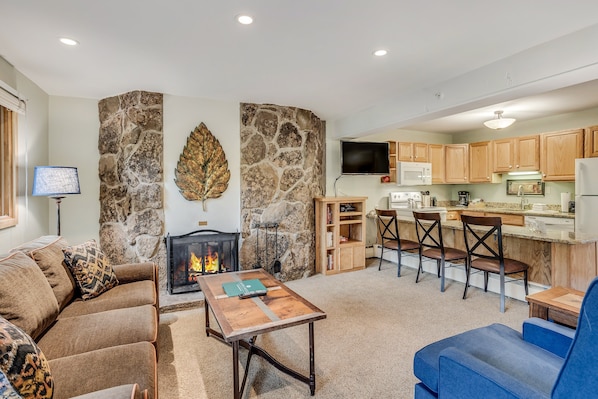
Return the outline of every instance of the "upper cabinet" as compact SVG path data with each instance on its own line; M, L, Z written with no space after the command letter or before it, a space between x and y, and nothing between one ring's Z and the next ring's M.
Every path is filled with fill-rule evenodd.
M444 146L445 148L445 183L469 183L469 158L468 154L469 144L448 144Z
M598 126L591 126L586 128L584 133L585 139L584 147L585 157L598 157Z
M440 144L428 144L428 160L432 165L432 184L438 184L445 183L445 152L444 145Z
M540 168L540 136L538 135L519 137L515 139L515 163L516 170L523 171L538 171Z
M397 145L397 160L407 162L428 162L428 144L424 143L398 142Z
M469 183L489 183L494 182L492 168L493 163L492 142L490 141L484 141L486 142L471 143L469 146L469 167L470 171L469 178Z
M493 141L493 171L499 173L519 171L538 171L540 168L540 135L535 135L531 136L527 136L502 139Z
M575 181L575 158L583 158L584 136L584 129L575 129L551 133L545 133L541 135L541 143L540 147L541 157L541 168L542 176L544 181Z
M389 145L389 180L385 182L388 183L395 183L396 185L396 173L397 151L397 142L393 141L388 141Z

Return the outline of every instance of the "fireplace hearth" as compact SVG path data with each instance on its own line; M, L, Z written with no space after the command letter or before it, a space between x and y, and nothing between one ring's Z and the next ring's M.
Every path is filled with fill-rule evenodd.
M199 230L184 235L174 236L169 234L165 237L167 256L167 289L170 294L186 293L201 290L196 280L198 276L239 270L238 244L239 232L230 233L213 230Z

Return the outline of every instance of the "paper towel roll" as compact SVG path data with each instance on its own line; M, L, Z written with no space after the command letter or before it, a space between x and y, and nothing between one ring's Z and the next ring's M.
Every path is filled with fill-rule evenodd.
M568 207L571 197L569 192L564 192L562 193L561 194L561 212L568 212Z

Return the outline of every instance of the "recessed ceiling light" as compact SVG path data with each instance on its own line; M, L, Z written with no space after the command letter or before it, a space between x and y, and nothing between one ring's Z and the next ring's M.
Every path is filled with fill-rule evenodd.
M79 42L73 39L68 38L64 37L63 37L59 39L61 43L71 46L75 46L79 44Z
M380 57L384 56L388 54L388 51L383 49L380 49L373 52L373 55Z
M253 23L253 19L251 16L247 15L237 15L236 18L238 22L244 25L248 25Z

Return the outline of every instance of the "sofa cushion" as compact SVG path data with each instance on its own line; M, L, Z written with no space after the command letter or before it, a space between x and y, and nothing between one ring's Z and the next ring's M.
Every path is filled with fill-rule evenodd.
M0 315L23 330L30 336L35 339L53 323L59 312L58 303L50 285L38 265L29 257L22 252L15 252L0 260Z
M64 262L64 254L62 249L68 246L68 242L63 238L59 236L43 236L12 249L11 252L20 251L25 253L33 259L41 269L53 290L59 305L61 310L71 301L75 293L75 283Z
M76 299L64 308L58 317L60 318L77 316L111 310L146 305L152 305L157 307L157 295L154 282L149 280L138 281L124 284L120 284L120 279L119 284L108 291L97 297L87 300Z
M545 393L549 396L552 385L546 381L555 381L564 360L558 356L523 340L520 333L506 326L499 324L492 325L472 330L432 343L421 349L415 354L413 368L415 376L432 392L438 394L439 368L439 358L445 348L455 347L473 357L483 359L485 363L510 375L517 375L519 379L523 380L531 387ZM509 352L504 351L504 347L509 347Z
M0 398L5 399L23 399L15 390L2 370L0 370Z
M37 399L52 398L53 394L53 380L48 363L44 355L33 340L21 329L3 318L0 318L0 368L19 395L26 399Z
M113 310L75 317L59 318L49 331L39 339L38 344L49 360L91 351L107 347L145 341L152 343L156 342L158 331L158 319L156 307L149 305L130 308Z
M148 389L148 399L156 398L157 388L157 363L155 347L146 341L133 344L115 346L49 361L55 381L54 399L65 399L126 384L139 384L141 390Z
M90 240L80 245L63 248L66 263L72 274L81 293L83 299L90 299L98 296L118 284L117 278L105 255L99 248L94 240Z

